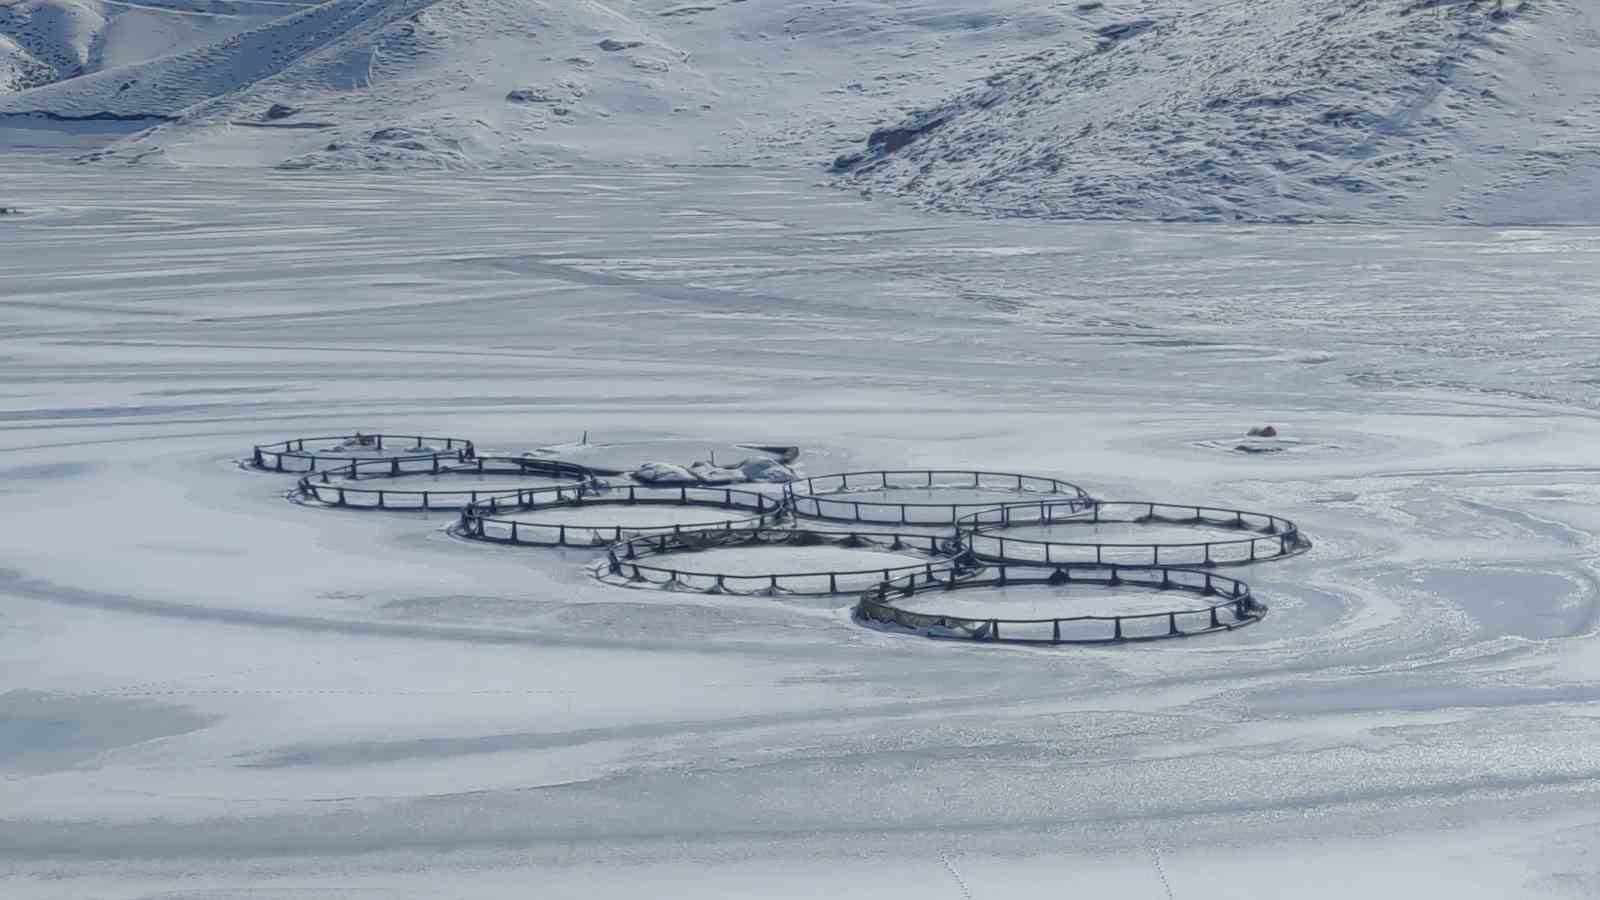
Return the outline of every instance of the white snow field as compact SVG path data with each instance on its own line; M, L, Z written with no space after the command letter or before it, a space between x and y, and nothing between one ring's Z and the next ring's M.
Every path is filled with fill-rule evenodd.
M78 167L32 161L0 170L0 255L0 486L8 512L0 546L0 896L11 898L271 897L846 898L1595 897L1600 879L1600 642L1596 642L1600 519L1600 230L1588 228L1294 227L975 221L912 212L773 171L585 169L542 175L326 174ZM624 590L589 577L597 552L472 544L445 534L453 514L367 514L284 503L293 480L236 465L256 442L357 431L468 436L483 448L569 443L586 431L619 442L801 442L803 474L882 468L978 468L1062 477L1110 498L1200 498L1288 516L1316 543L1309 555L1238 570L1270 615L1242 631L1133 647L1021 648L940 641L857 626L844 596L830 602ZM1233 452L1247 426L1275 424L1293 453Z

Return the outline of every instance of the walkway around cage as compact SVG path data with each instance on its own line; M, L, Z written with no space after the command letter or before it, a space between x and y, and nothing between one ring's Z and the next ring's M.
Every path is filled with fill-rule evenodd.
M464 462L474 457L473 441L461 438L415 435L354 433L350 435L293 438L273 443L253 446L249 465L255 468L275 472L315 472L330 466L336 469L352 462L386 462L406 471L426 471L431 465L440 461ZM333 449L306 448L308 442L314 445L322 442L340 442L339 448L350 447L356 452L334 454ZM434 449L442 443L444 450Z
M784 500L753 491L689 486L608 485L604 481L521 490L465 506L451 531L459 537L496 543L544 547L598 547L647 534L673 534L689 531L731 531L769 526L783 519L787 511ZM666 524L586 525L553 521L541 522L504 518L501 514L584 508L595 506L690 506L741 511L748 514L719 521L688 524Z
M1088 509L1050 501L1004 504L965 515L957 523L957 543L977 560L1031 565L1193 567L1235 566L1293 556L1311 547L1294 522L1279 516L1225 508L1143 501L1096 501ZM1073 541L1006 536L1005 529L1033 526L1089 527L1116 522L1135 524L1163 523L1253 532L1249 537L1188 542L1131 542Z
M435 458L431 467L414 470L402 468L393 458L353 461L336 469L327 469L302 476L295 491L300 500L341 508L395 511L424 511L447 510L453 512L487 498L510 496L528 487L481 488L405 489L371 487L360 483L417 476L458 474L465 476L500 475L559 479L578 484L593 481L595 474L583 466L561 461L524 457L474 456L462 463L442 464Z
M807 477L785 485L785 495L796 517L884 525L955 525L962 515L1000 505L1006 501L992 500L939 503L848 499L851 491L924 490L951 489L989 491L1007 494L1043 494L1067 498L1057 502L1074 503L1084 506L1092 502L1089 494L1077 485L1050 477L968 470L876 470Z
M920 573L927 577L959 578L980 567L946 555L948 538L872 531L829 531L755 528L746 530L696 531L639 536L611 545L597 574L618 579L614 583L707 593L821 596L858 593L872 585L912 573ZM711 571L686 564L667 564L658 560L677 554L689 554L710 549L776 545L795 547L830 545L843 548L925 553L930 559L900 565L845 570L736 574Z
M950 581L930 579L915 573L882 583L862 594L852 613L857 621L906 629L928 637L992 643L1059 645L1072 644L1108 644L1181 638L1234 630L1262 620L1268 608L1254 599L1246 583L1209 572L1173 567L1114 567L1091 569L1004 564L992 568L993 577ZM950 591L1024 585L1154 588L1163 591L1181 591L1199 596L1225 598L1202 607L1120 615L1092 615L1029 619L981 618L905 610L893 601L932 591Z

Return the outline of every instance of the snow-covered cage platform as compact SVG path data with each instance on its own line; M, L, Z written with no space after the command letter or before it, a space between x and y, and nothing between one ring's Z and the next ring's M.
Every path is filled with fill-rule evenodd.
M463 462L441 462L436 458L430 468L406 468L395 465L395 460L362 460L304 475L299 481L294 495L301 501L343 508L412 511L456 510L489 497L514 495L519 490L549 486L553 483L576 484L592 481L596 476L585 467L564 461L512 456L474 456ZM410 481L427 480L449 486L424 488L408 485ZM506 483L496 485L496 479L504 479Z
M1017 501L1020 496L1035 496L1085 508L1092 502L1089 494L1077 485L1054 478L1019 474L964 470L883 470L842 473L802 478L785 486L785 495L796 517L888 525L955 525L963 515Z
M611 584L713 593L819 596L859 592L871 586L915 572L928 577L958 577L975 570L974 564L948 556L948 537L869 531L834 531L758 528L745 530L693 531L635 537L609 546L606 559L595 563L594 575ZM804 570L809 548L832 551L827 558L873 560L874 566ZM790 566L780 571L754 572L749 569L762 567L766 550L780 550ZM742 556L743 572L728 563Z
M466 539L544 547L596 547L648 534L671 534L688 531L752 529L772 525L784 519L787 510L783 499L754 491L693 486L608 485L602 481L522 490L464 506L451 533ZM585 513L607 511L609 521L595 521ZM682 516L683 511L700 511L694 519Z
M1246 564L1287 557L1306 551L1311 545L1292 521L1279 516L1235 509L1144 501L1094 501L1086 510L1081 503L1041 501L1009 504L962 515L957 524L957 542L964 551L981 561L1047 565L1090 566L1180 566L1209 567ZM1160 529L1152 534L1178 538L1138 541L1092 540L1095 531L1119 526L1129 531ZM1177 533L1193 531L1198 540ZM1057 537L1055 529L1068 533Z
M1100 644L1180 638L1232 630L1260 621L1268 608L1254 599L1246 583L1209 572L1172 567L1122 567L1088 568L1030 566L1006 564L993 567L982 577L959 579L913 573L864 591L852 614L862 624L904 629L928 637L1014 644ZM1105 593L1113 605L1118 592L1131 589L1183 594L1198 601L1195 605L1126 613L1020 618L951 613L937 609L940 602L952 606L956 592L1027 587L1063 592L1087 590ZM919 598L934 608L918 610L906 608Z
M390 466L393 475L407 471L427 471L441 462L464 462L474 456L474 444L464 438L357 432L349 435L294 438L253 447L249 465L255 468L278 472L314 472L330 467L337 468L353 461L383 461Z

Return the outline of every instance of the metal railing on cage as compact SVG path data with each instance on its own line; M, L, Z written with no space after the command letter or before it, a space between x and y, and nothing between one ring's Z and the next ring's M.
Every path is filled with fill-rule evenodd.
M1254 599L1246 583L1209 572L1173 567L1115 567L1087 569L1004 564L990 567L983 577L960 580L931 579L915 573L878 585L864 592L854 608L856 620L904 628L931 637L998 643L1037 644L1094 644L1179 638L1236 629L1261 620L1268 608ZM894 601L935 592L1027 585L1067 586L1080 585L1111 589L1133 587L1223 598L1202 606L1143 613L1087 615L1019 619L999 617L978 617L900 608Z
M948 572L954 578L975 568L963 560L946 557L948 537L865 531L828 531L758 528L733 531L695 531L637 536L609 546L604 571L631 584L710 593L784 594L810 596L858 592L877 583L917 571L931 578L937 572ZM934 558L897 565L835 570L774 572L761 574L716 572L694 564L692 558L671 562L664 561L666 557L687 556L708 549L760 546L816 546L824 544L845 548L867 548L895 552L920 552Z
M962 516L957 523L957 542L978 560L1042 565L1210 567L1247 564L1295 555L1311 546L1294 522L1279 516L1228 508L1144 501L1095 501L1087 510L1070 504L1047 501L1002 504ZM1006 529L1046 526L1080 528L1119 522L1138 525L1159 523L1253 532L1250 536L1174 542L1128 541L1076 541L1066 539L1006 536Z
M376 460L398 465L408 471L425 471L428 465L439 459L451 459L462 462L474 456L473 442L462 438L391 434L353 434L296 438L253 447L250 463L255 468L279 472L314 472L330 466L337 468L353 461ZM315 445L334 442L347 445L352 441L370 441L356 445L324 448ZM335 448L350 452L335 453ZM435 449L442 444L443 450Z
M755 491L685 485L659 486L594 482L519 490L464 506L452 531L460 537L497 543L547 547L602 546L644 534L679 533L689 531L749 529L774 524L787 514L784 500ZM505 514L598 506L693 506L736 510L747 514L722 520L672 524L640 523L597 525L505 518Z
M562 461L522 457L494 456L475 456L463 462L451 463L435 459L430 468L406 469L390 458L352 461L335 469L327 469L301 476L296 489L300 499L337 507L401 511L456 510L487 498L511 495L528 486L482 487L457 487L418 489L395 488L389 480L417 476L473 477L482 476L525 476L529 478L558 479L576 484L593 480L596 476L585 467ZM389 484L386 488L371 486L374 481Z
M875 470L806 477L785 485L785 496L798 517L888 525L954 525L962 514L995 506L1004 501L994 499L950 502L909 502L851 499L848 493L902 489L950 489L985 490L1000 493L1037 493L1068 497L1063 502L1086 504L1092 502L1089 494L1077 485L1056 478L972 470Z

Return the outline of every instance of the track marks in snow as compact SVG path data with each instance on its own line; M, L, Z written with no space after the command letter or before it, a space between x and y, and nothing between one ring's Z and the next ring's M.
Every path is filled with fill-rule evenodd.
M973 895L967 883L950 858L947 852L941 850L938 855L941 862L955 884L963 900L973 900Z

